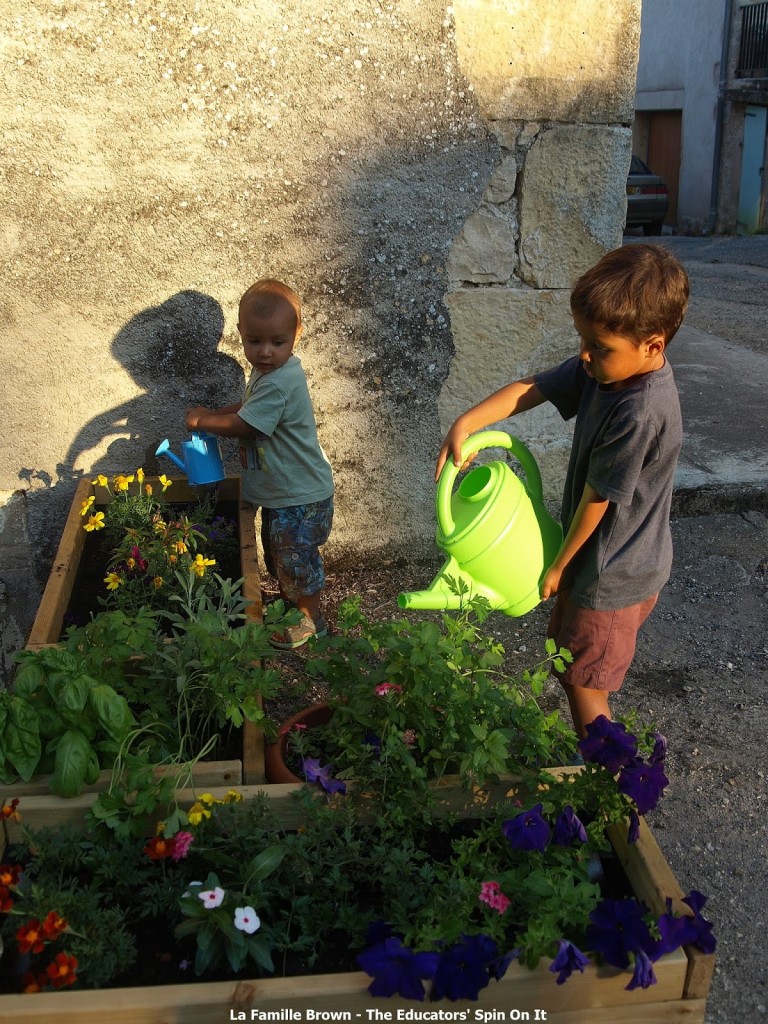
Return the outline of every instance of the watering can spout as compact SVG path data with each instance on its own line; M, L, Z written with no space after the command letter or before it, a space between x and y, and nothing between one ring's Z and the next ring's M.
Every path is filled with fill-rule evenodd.
M180 469L186 474L186 466L170 449L169 439L165 439L158 447L156 451L156 456L164 456L168 458Z
M449 557L426 590L400 593L397 598L397 603L400 608L410 610L457 610L465 606L472 597L481 596L485 597L493 603L493 599L498 600L498 596L481 585L467 573L463 571L455 559Z

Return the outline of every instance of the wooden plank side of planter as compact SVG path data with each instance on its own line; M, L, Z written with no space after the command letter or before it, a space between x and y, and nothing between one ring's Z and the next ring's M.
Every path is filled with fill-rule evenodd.
M691 908L681 901L684 894L653 834L642 817L637 843L629 844L625 827L614 826L609 835L613 846L637 897L657 916L666 911L666 899L671 899L673 912L681 914L692 914ZM686 999L705 999L709 991L714 973L715 954L706 954L693 947L686 947L689 963L685 989Z
M238 487L238 524L243 582L243 595L248 602L247 615L251 621L261 622L263 618L263 611L259 563L254 524L255 508L243 501L240 487ZM248 785L257 785L265 782L265 740L263 730L253 723L245 721L243 728L243 782Z
M242 782L242 763L238 760L224 760L222 761L199 762L191 767L192 779L196 787L239 787ZM0 787L0 802L16 797L23 801L32 796L51 796L49 788L50 775L35 776L29 783L15 784L9 787ZM95 783L83 787L83 793L101 793L108 787L113 774L109 770L100 772ZM155 770L156 777L164 776L171 770L164 766L158 766Z
M47 993L0 997L0 1011L5 1024L92 1024L109 1019L112 1024L220 1024L225 1020L236 1020L239 1011L250 1021L252 1009L264 1014L289 1009L306 1018L306 1010L347 1014L350 1021L374 1008L393 1012L417 1008L468 1011L466 1020L475 1020L475 1010L519 1011L518 1019L536 1019L536 1011L544 1011L550 1024L615 1024L619 1016L624 1024L670 1024L677 1021L704 1024L704 1002L685 1004L679 997L686 960L681 954L672 954L656 963L657 985L645 990L625 991L629 973L588 967L584 974L575 974L561 987L544 964L532 971L514 964L500 982L491 982L476 1001L442 1001L419 1003L395 997L384 1000L369 995L370 978L361 972L282 978L78 992Z

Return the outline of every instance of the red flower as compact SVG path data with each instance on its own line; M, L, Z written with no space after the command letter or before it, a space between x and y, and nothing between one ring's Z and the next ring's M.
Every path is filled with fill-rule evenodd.
M78 962L76 958L63 952L57 954L54 960L46 969L46 974L51 981L54 988L61 988L65 986L73 984L77 979L76 972L78 966Z
M47 941L53 941L67 928L67 921L56 911L50 911L42 924L42 929Z
M21 865L0 864L0 886L9 886L17 884L21 874Z
M20 927L17 932L16 937L20 953L28 953L26 952L38 953L42 951L44 947L44 939L41 933L41 927L40 922L36 919L31 919L27 924Z
M9 889L4 885L0 885L0 913L6 913L10 911L13 906L13 899Z
M160 860L168 857L172 855L174 847L173 840L167 840L161 835L153 837L144 847L143 850L151 860Z
M4 801L1 808L0 806L0 818L11 819L9 820L20 821L20 815L16 810L19 803L19 798L15 798L7 805Z
M21 982L24 993L36 993L41 991L46 985L48 980L45 973L40 973L36 975L31 971L27 971L22 977Z

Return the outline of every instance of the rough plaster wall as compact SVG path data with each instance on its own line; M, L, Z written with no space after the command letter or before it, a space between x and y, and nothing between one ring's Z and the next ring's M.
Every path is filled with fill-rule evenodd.
M49 559L73 479L84 472L134 469L164 436L184 437L183 409L190 404L223 404L239 396L244 372L234 323L238 296L257 276L283 276L305 299L306 331L299 351L310 377L323 442L336 471L340 494L332 549L366 551L432 534L430 480L438 433L434 402L451 354L443 265L451 241L478 201L498 149L478 112L473 90L457 65L452 17L443 3L426 0L267 3L147 1L125 2L22 0L2 7L3 121L3 303L0 338L7 365L0 490L28 484L33 528L42 563Z
M448 413L482 397L492 364L501 385L532 357L564 355L573 340L567 313L567 284L602 251L619 241L629 133L639 20L639 0L540 3L536 0L391 0L254 2L155 0L20 0L0 7L3 243L0 343L4 363L0 493L26 487L37 574L45 574L76 479L85 472L134 470L165 436L181 440L185 406L231 402L242 386L244 368L235 329L237 298L257 276L281 276L304 297L306 328L299 351L310 378L322 439L338 478L337 515L329 556L361 558L387 545L416 552L433 550L433 460ZM469 362L482 318L495 325L476 367ZM563 427L547 427L552 446L563 448ZM524 303L510 325L507 304Z

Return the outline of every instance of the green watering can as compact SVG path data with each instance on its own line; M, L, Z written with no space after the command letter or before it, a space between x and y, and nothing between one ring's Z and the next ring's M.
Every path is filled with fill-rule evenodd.
M462 446L462 463L473 453L486 448L497 447L509 450L523 467L526 479L522 482L505 462L497 461L473 468L463 479L454 494L452 489L460 469L450 460L446 462L439 478L436 495L437 529L436 544L449 556L427 590L398 594L398 606L405 609L458 609L468 596L455 593L448 584L448 579L465 584L471 594L486 597L493 609L514 617L521 616L540 603L540 582L561 547L563 536L561 527L544 508L540 471L532 454L520 440L502 431L485 431L468 438Z

